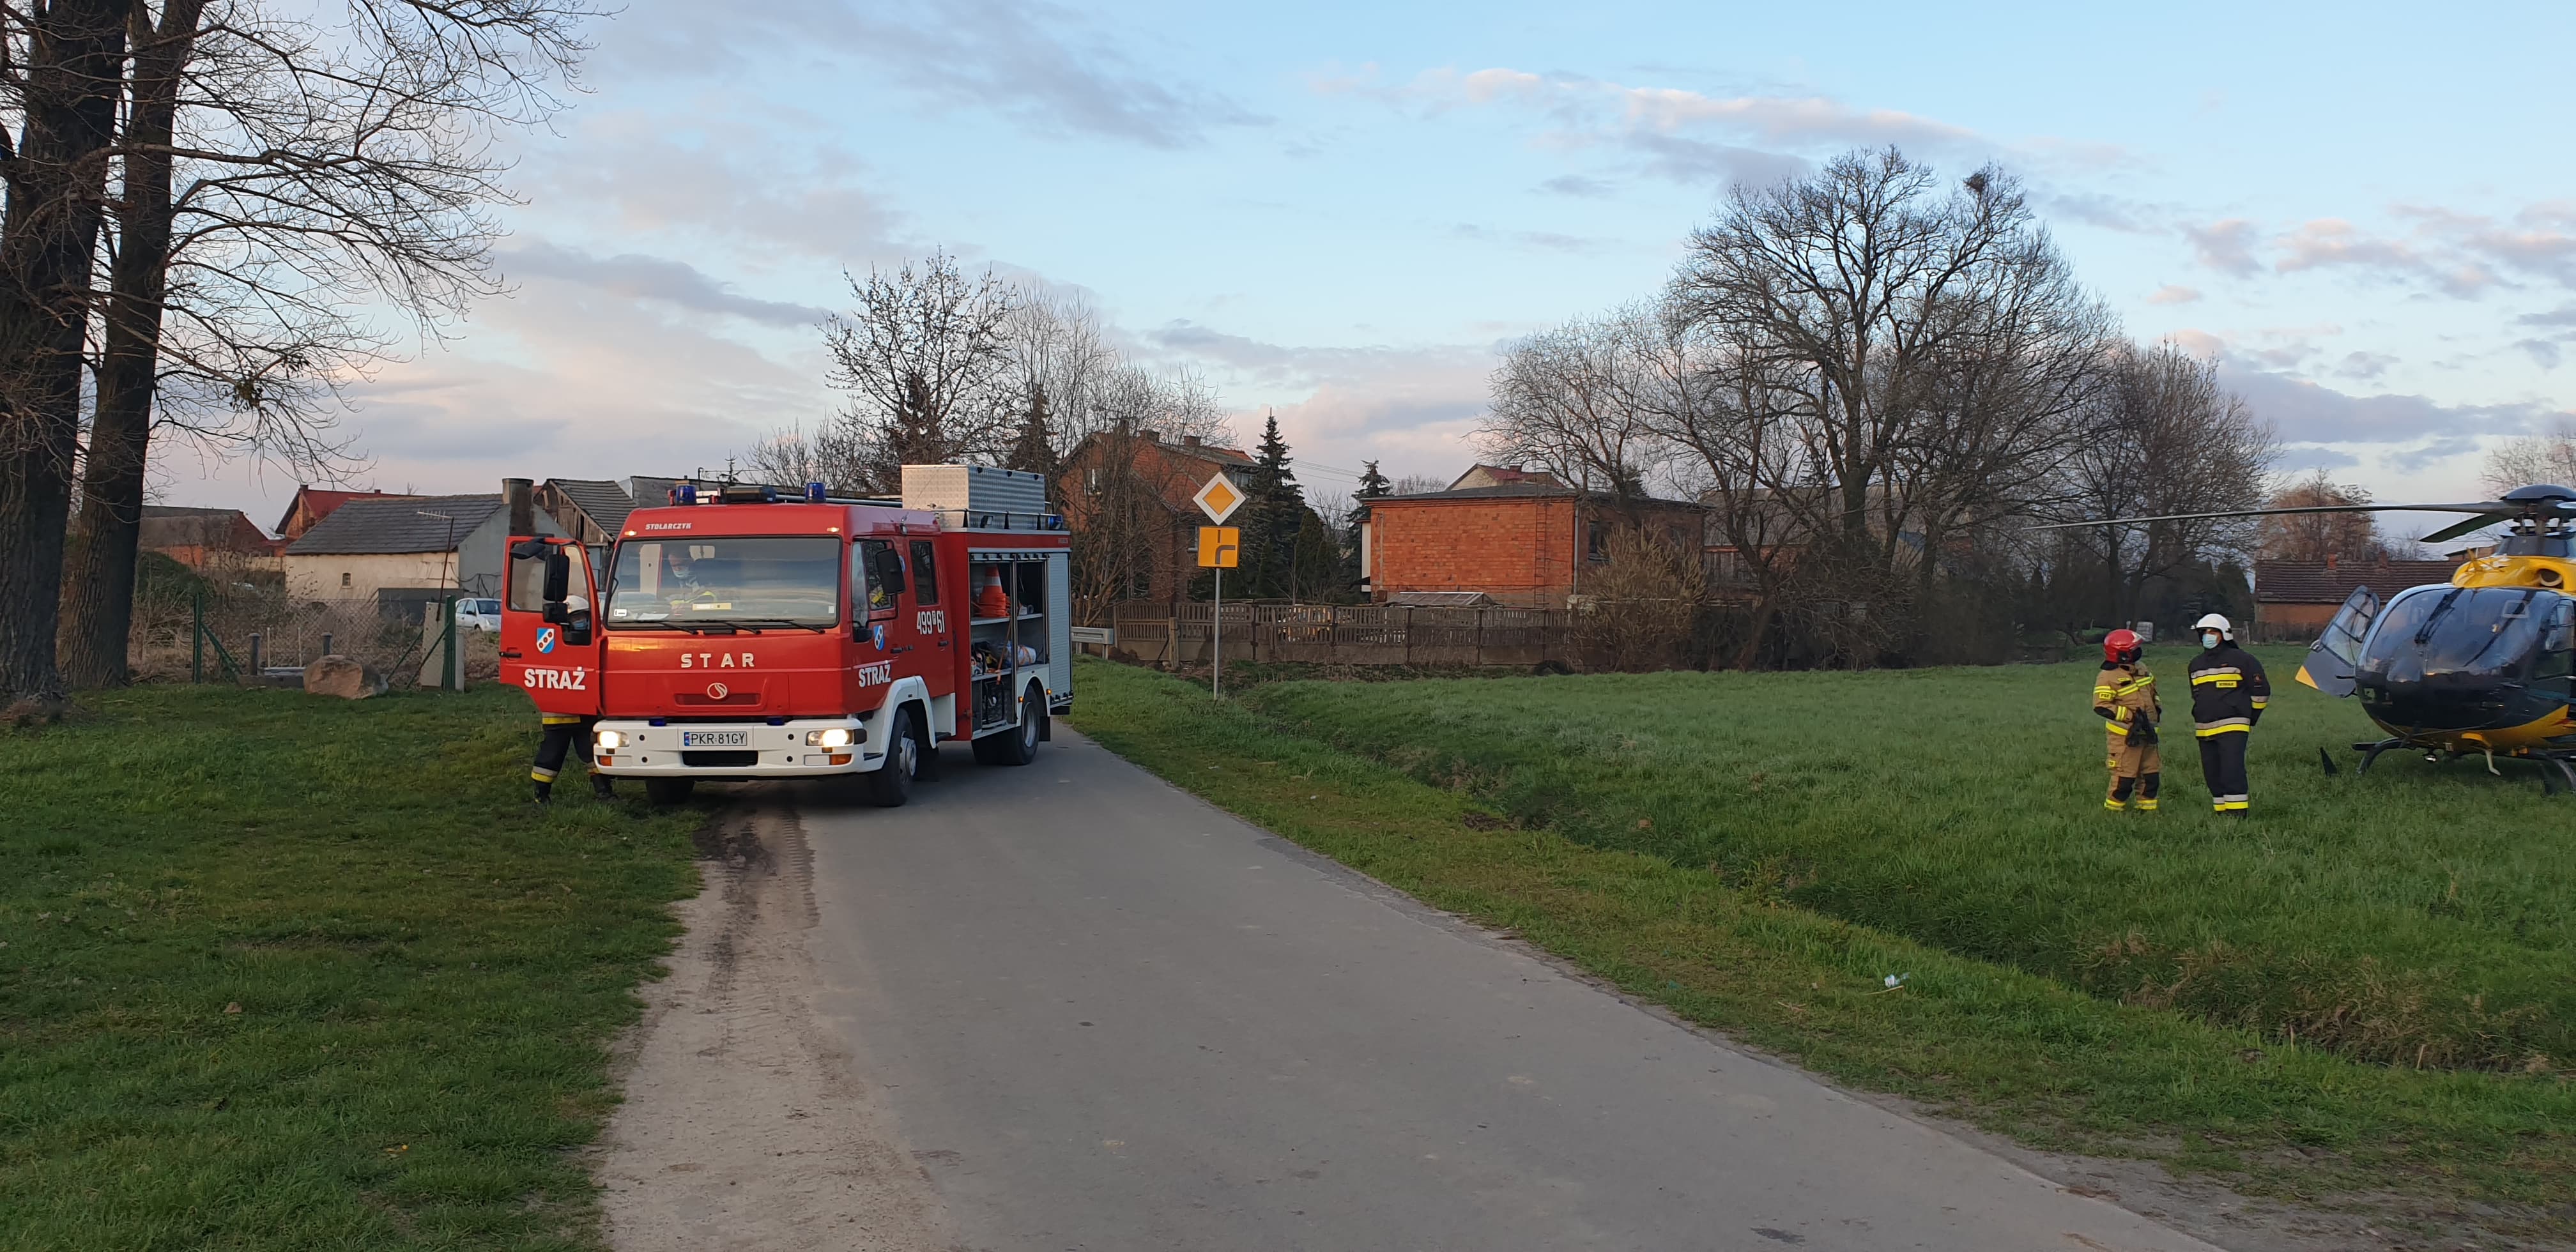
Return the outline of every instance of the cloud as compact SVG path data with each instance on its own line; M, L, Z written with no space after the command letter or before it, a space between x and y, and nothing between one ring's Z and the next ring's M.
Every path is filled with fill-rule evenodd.
M1602 180L1576 175L1562 175L1545 180L1538 185L1539 189L1554 194L1582 198L1607 198L1615 189L1614 185Z
M1269 122L1229 96L1138 60L1128 49L1152 45L1155 31L1111 28L1068 7L1039 0L968 0L854 5L835 0L768 0L756 5L713 5L700 0L647 0L646 11L630 18L651 48L642 55L667 72L763 73L781 59L820 49L852 56L929 103L992 111L1041 136L1079 134L1167 149L1198 146L1216 129L1263 125Z
M2318 217L2273 235L2262 245L2277 256L2270 268L2282 274L2335 270L2394 285L2420 287L2465 300L2533 282L2576 288L2576 202L2551 201L2528 206L2503 219L2432 206L2398 205L2391 211L2406 228L2393 231L2372 228L2341 217ZM2257 225L2244 219L2229 219L2203 227L2183 227L2204 265L2243 278L2263 267L2256 251Z
M2257 272L2259 265L2252 252L2255 224L2247 219L2225 219L2205 226L2183 226L2183 235L2193 243L2198 261L2206 267L2240 277L2248 277Z
M2153 305L2175 305L2196 302L2202 298L2202 292L2192 288L2168 284L2161 287L2146 297L2146 303Z
M1648 157L1645 171L1683 185L1733 185L1768 186L1804 175L1811 169L1810 162L1793 156L1663 134L1641 134L1630 139L1630 146Z
M2283 254L2273 267L2282 274L2334 266L2376 272L2384 277L2420 279L2453 296L2471 297L2498 283L2497 275L2472 259L2434 255L2415 243L2365 233L2343 219L2315 219L2274 241Z
M1401 86L1386 86L1373 65L1356 74L1310 79L1316 92L1374 99L1395 107L1438 113L1454 109L1509 107L1532 111L1552 122L1545 142L1564 149L1618 148L1644 157L1643 172L1688 185L1748 183L1766 185L1807 171L1807 155L1856 146L1900 145L1915 150L1981 157L1998 145L1970 129L1901 110L1858 106L1820 95L1752 94L1721 96L1680 88L1630 85L1575 75L1546 74L1501 67L1462 72L1451 67L1423 71ZM1564 194L1589 194L1600 185L1586 178L1542 185ZM2049 151L2074 157L2075 147L2051 143Z
M2446 405L2421 395L2353 395L2284 372L2250 367L2230 357L2221 362L2221 381L2248 403L2258 417L2270 421L2285 442L2343 445L2368 444L2412 445L2422 440L2469 440L2477 436L2518 432L2539 427L2560 414L2541 404Z
M504 272L513 278L543 277L594 287L638 299L658 300L685 309L731 315L769 326L815 326L828 314L826 310L800 304L761 300L733 293L730 284L720 283L687 263L630 252L602 258L578 249L542 242L508 251L500 259Z
M1709 124L1770 143L1796 145L1907 144L1934 149L1981 142L1974 131L1897 110L1856 108L1825 97L1736 96L1720 98L1686 90L1666 88L1616 88L1628 123L1668 133L1694 125Z
M1448 228L1448 234L1455 238L1483 242L1490 241L1507 242L1530 248L1578 254L1590 254L1605 250L1601 241L1560 232L1542 231L1499 231L1469 223L1457 223Z
M828 140L801 142L751 118L700 121L688 139L672 117L636 110L588 113L569 137L549 143L526 162L529 199L553 215L567 208L581 215L561 225L627 240L661 234L675 248L714 238L773 262L780 250L841 264L912 254L921 250L896 243L905 219L862 182L869 170L858 155Z
M2374 380L2382 376L2390 367L2400 364L2400 358L2388 353L2354 351L2347 354L2333 371L2339 376L2361 380Z
M1230 393L1270 391L1295 397L1272 405L1302 462L1354 471L1361 460L1385 459L1389 473L1456 471L1474 457L1470 436L1487 403L1486 382L1497 357L1496 344L1337 347L1279 345L1185 320L1147 331L1142 340L1168 358L1202 368L1230 383ZM1258 420L1244 420L1237 426L1257 430Z

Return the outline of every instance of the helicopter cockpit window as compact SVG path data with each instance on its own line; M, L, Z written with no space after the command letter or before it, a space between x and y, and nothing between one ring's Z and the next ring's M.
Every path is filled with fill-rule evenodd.
M2527 588L2451 588L2413 590L2392 601L2374 632L2363 669L2372 676L2407 681L2433 676L2514 680L2530 676L2543 651L2544 638L2567 600L2556 593Z
M2560 597L2548 610L2547 623L2543 633L2540 653L2534 664L2533 677L2537 679L2561 679L2576 675L2576 600Z

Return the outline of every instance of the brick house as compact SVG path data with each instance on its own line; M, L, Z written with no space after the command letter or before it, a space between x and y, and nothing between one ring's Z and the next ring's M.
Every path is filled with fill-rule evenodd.
M1194 434L1172 440L1151 429L1128 433L1109 431L1088 436L1067 455L1054 485L1055 505L1076 537L1076 579L1083 581L1084 537L1116 523L1103 512L1121 505L1135 509L1141 547L1126 586L1076 591L1077 597L1178 601L1197 574L1197 529L1207 521L1192 498L1208 480L1221 471L1229 473L1238 487L1248 488L1255 461L1242 451L1210 444Z
M2389 560L2384 556L2372 562L2324 562L2257 561L2254 569L2255 639L2300 639L2316 637L2356 587L2368 587L2383 604L2398 593L2418 585L2449 583L2458 567L2458 561Z
M1656 499L1632 500L1622 512L1607 495L1576 490L1546 475L1432 492L1369 498L1361 533L1363 583L1374 602L1426 592L1480 592L1505 606L1562 609L1571 595L1580 594L1586 571L1607 563L1607 537L1627 521L1665 532L1690 551L1703 549L1703 507L1693 502Z
M145 505L139 523L138 545L142 550L160 553L193 569L202 569L212 560L228 557L272 564L282 545L269 537L238 510Z

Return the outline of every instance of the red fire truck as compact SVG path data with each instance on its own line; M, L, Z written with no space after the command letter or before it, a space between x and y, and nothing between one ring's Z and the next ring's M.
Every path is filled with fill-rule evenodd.
M512 537L501 628L502 680L525 688L541 713L595 718L594 768L612 777L640 778L654 803L680 803L699 781L865 775L875 803L898 806L935 767L938 744L965 739L982 764L1026 765L1049 736L1049 718L1072 704L1069 545L1061 517L1047 511L1042 476L977 466L904 466L901 499L832 499L816 483L800 494L737 484L677 484L667 506L636 509L610 547L593 555L565 538Z

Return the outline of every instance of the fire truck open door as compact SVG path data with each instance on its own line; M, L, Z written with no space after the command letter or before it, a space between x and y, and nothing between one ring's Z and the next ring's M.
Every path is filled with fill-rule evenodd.
M519 537L511 539L506 572L499 646L501 681L524 688L541 714L597 716L602 712L601 665L606 643L595 618L601 598L584 547L563 538Z

